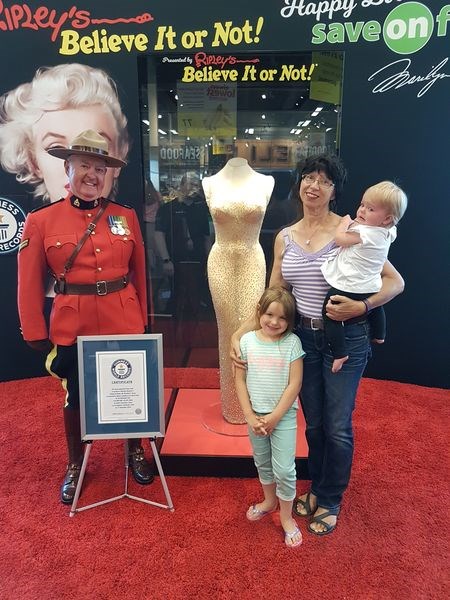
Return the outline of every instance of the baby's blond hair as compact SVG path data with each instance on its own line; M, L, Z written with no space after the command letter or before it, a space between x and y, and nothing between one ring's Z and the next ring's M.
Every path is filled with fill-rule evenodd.
M365 192L372 192L376 198L376 202L378 203L389 211L393 218L392 225L396 225L403 216L407 208L408 200L404 191L396 184L390 181L382 181L368 188Z

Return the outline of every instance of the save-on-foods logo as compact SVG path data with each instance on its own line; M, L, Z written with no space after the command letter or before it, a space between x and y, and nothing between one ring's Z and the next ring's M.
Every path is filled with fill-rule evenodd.
M435 17L427 6L419 2L407 2L393 8L386 17L383 24L375 20L352 22L317 23L312 28L311 44L321 44L326 42L332 44L348 42L354 43L359 41L376 42L382 38L391 51L403 55L415 53L425 46L434 34L435 24L437 37L447 36L447 26L450 19L450 4L444 5ZM370 6L366 1L365 6Z
M408 2L394 8L387 16L383 26L383 37L386 44L392 51L401 54L410 54L419 50L424 47L432 36L434 25L434 20L433 15L426 5L416 2ZM447 21L450 15L450 5L447 5L447 12L440 12L437 17L438 27L438 31L437 35L445 35L447 27ZM443 32L439 32L440 27L443 23ZM441 18L446 15L446 20Z

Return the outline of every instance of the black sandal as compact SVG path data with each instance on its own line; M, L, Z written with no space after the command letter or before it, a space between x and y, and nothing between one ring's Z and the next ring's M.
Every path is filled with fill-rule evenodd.
M317 507L313 509L310 502L311 492L307 492L305 500L300 499L302 498L297 498L294 503L293 507L293 511L297 516L304 517L308 517L312 515L317 509ZM299 504L301 509L307 512L299 512Z
M333 532L337 525L337 519L334 525L328 523L323 520L330 516L338 516L340 511L339 507L334 509L330 509L323 513L313 518L308 525L308 531L313 534L318 536L322 536L327 535ZM318 523L325 527L325 531L317 531L311 528L312 523Z

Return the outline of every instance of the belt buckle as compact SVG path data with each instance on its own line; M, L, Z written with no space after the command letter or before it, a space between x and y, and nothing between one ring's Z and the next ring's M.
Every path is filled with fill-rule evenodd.
M321 329L321 327L317 327L313 324L317 321L321 322L320 321L320 319L315 318L311 318L310 320L311 330L316 331L322 330Z
M104 280L96 282L97 294L97 295L102 296L107 295L107 282Z

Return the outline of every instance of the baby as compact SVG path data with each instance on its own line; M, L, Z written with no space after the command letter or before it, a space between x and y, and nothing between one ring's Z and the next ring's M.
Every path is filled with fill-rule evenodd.
M324 330L333 355L332 373L337 373L348 359L345 340L345 330L344 323L330 319L326 315L326 305L330 297L337 294L346 296L355 300L361 300L365 305L365 311L369 314L369 322L373 341L383 344L385 336L385 316L383 307L371 309L368 297L381 289L381 272L387 257L390 245L396 238L396 225L402 217L407 207L407 197L401 188L389 181L384 181L368 188L363 196L354 221L347 215L343 217L336 231L335 242L340 248L337 255L322 265L322 273L331 287L325 299L323 307Z

